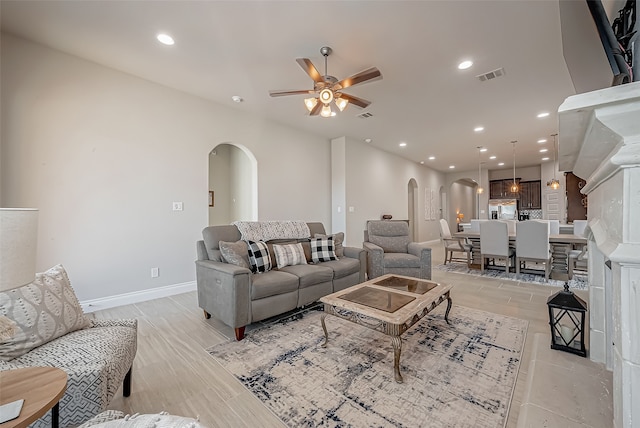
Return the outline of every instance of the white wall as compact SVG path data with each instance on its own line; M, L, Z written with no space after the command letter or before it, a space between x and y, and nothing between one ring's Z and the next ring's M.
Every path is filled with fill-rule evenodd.
M248 221L253 220L252 205L252 198L251 187L252 189L251 176L252 166L249 158L242 150L234 146L231 146L230 153L230 161L229 168L231 172L230 193L230 201L231 207L230 211L231 215L230 221L243 220Z
M214 192L214 207L209 207L209 225L229 224L232 220L230 210L231 206L230 199L230 184L231 180L229 167L230 163L230 153L232 146L228 144L221 144L216 146L209 156L209 190Z
M417 181L419 200L418 218L419 242L439 239L438 220L424 220L425 188L436 190L434 204L439 205L438 191L444 183L444 174L418 164L380 150L357 140L346 138L345 161L346 204L347 244L353 246L361 246L367 220L379 220L382 214L391 214L395 220L408 220L408 182L413 178ZM354 211L349 213L349 207L353 207Z
M515 174L516 172L516 178L520 178L522 182L523 181L533 181L540 180L541 178L540 166L538 164L537 166L520 168L516 167ZM489 180L513 179L513 168L509 169L491 170L489 172Z
M1 133L2 159L0 205L7 207L36 207L40 209L37 269L43 270L57 263L65 264L80 300L94 299L195 281L195 243L208 223L209 152L218 144L227 142L246 146L258 160L258 211L260 219L306 219L322 221L330 229L330 143L325 139L304 133L53 50L2 33L0 82L2 89ZM184 202L184 211L172 212L172 201ZM151 279L151 267L160 267L160 278ZM309 158L314 162L314 176L308 177ZM287 165L283 168L282 153L287 153ZM308 189L313 178L313 192Z

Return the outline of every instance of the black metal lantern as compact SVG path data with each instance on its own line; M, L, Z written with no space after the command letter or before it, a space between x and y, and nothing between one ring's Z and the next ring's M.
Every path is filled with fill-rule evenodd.
M584 338L585 315L587 310L587 306L585 302L569 290L568 282L566 282L563 290L556 293L549 298L547 302L549 310L549 322L551 330L551 348L568 352L585 357L586 353Z

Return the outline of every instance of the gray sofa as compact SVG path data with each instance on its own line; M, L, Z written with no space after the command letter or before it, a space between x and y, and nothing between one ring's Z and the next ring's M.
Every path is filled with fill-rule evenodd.
M235 225L207 226L203 231L203 239L197 242L196 274L199 306L203 309L206 317L214 316L235 330L236 340L242 340L246 325L313 303L321 297L365 281L366 257L362 248L344 247L344 256L338 259L314 264L305 264L285 267L255 274L249 269L225 262L222 256L219 245L219 241L234 242L241 240L241 234ZM325 234L325 227L319 222L307 222L312 238L317 234ZM308 244L308 239L283 239L268 241L268 244L301 243Z
M368 278L372 279L385 274L395 274L409 276L424 279L431 279L431 248L425 243L411 242L408 223L404 221L394 221L388 220L374 221L367 221L367 229L364 233L363 247L366 251L367 257L367 270Z

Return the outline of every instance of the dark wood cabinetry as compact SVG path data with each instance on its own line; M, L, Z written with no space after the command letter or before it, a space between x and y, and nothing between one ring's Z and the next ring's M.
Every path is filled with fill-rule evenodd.
M490 199L516 199L520 198L520 192L512 193L510 189L513 183L513 179L506 179L502 180L491 180L489 184L490 195ZM519 184L520 182L520 178L516 178L516 183Z
M520 210L527 209L541 209L541 181L527 181L520 183Z
M491 180L489 185L490 195L490 199L520 199L519 209L541 209L541 181L522 181L518 178L515 179L519 187L519 192L513 194L510 189L513 183L513 179L495 180Z

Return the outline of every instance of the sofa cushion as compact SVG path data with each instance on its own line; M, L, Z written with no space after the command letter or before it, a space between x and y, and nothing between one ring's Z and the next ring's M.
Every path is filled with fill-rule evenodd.
M262 273L267 272L271 270L272 266L269 249L266 243L261 241L256 242L252 241L248 241L249 259L251 267L252 273Z
M68 333L88 327L91 320L85 316L71 285L63 265L57 265L43 273L37 273L34 281L28 285L5 291L0 293L0 313L15 322L15 329L13 337L0 342L0 359L8 361L21 356L38 347Z
M385 268L401 268L405 267L412 268L420 268L420 258L411 254L401 253L385 253L383 261Z
M291 266L284 267L280 272L286 272L294 275L299 278L299 287L302 288L318 284L333 281L334 271L329 267L325 267L324 264L311 264Z
M322 266L331 268L334 272L334 279L339 279L360 271L360 263L359 259L352 258L344 257L337 260L325 262L320 265Z
M333 260L337 260L334 248L333 238L331 236L324 238L314 238L310 240L311 250L311 255L313 263L324 262Z
M307 264L303 248L300 242L295 244L290 244L282 245L274 244L273 249L276 257L277 265L278 269L288 266L303 264Z
M343 244L344 240L344 232L340 232L332 235L316 234L313 237L318 238L333 237L334 245L335 249L335 253L338 258L344 257L344 248Z
M248 248L246 241L238 240L240 241L233 242L219 241L219 247L225 262L249 269L251 268L249 261Z
M297 290L299 285L299 278L296 276L286 272L273 270L264 274L258 275L253 275L251 287L251 299L255 300L271 296L283 294Z

